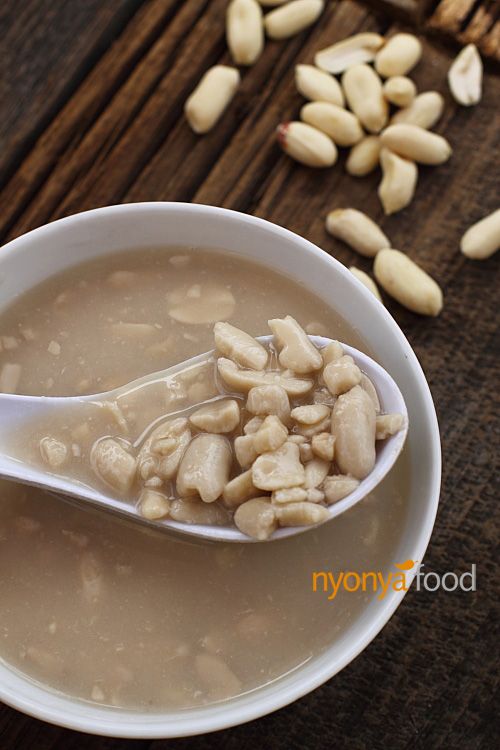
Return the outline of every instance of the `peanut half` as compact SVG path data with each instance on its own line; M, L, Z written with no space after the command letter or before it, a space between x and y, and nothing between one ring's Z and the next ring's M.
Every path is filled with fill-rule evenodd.
M352 36L318 52L315 57L315 62L316 66L332 74L338 74L343 72L353 65L372 62L375 58L378 51L384 44L384 37L376 33L366 32Z
M269 37L276 40L288 38L300 32L315 22L324 9L324 0L293 0L265 15L264 22L266 32Z
M375 68L380 75L384 77L401 76L406 75L418 62L422 55L422 45L418 38L411 34L403 33L398 33L388 40L384 46L378 53L375 59Z
M418 169L414 162L399 156L388 149L383 147L380 154L380 162L383 174L383 178L378 189L378 194L384 209L385 214L389 215L398 212L407 206L413 198L418 178Z
M185 115L188 122L195 133L200 134L206 133L212 129L234 96L240 82L240 75L237 69L221 65L216 65L208 70L204 75L198 85L185 103Z
M323 102L312 102L303 106L300 113L301 119L305 122L328 135L338 146L351 146L359 142L363 137L363 131L356 115L343 108L331 103Z
M479 260L488 258L496 252L500 247L500 208L496 211L477 222L468 229L463 236L461 242L461 250L464 255L471 259Z
M416 87L413 81L409 78L405 76L394 76L387 79L383 86L383 92L387 101L398 107L408 107L413 101L416 95Z
M373 68L365 64L351 66L344 74L342 78L342 84L346 98L350 108L357 116L364 127L370 132L378 134L387 123L389 108L383 93L381 80Z
M336 162L338 153L334 142L326 134L314 127L302 122L293 121L280 124L277 129L278 141L284 151L295 160L309 167L322 168L330 167Z
M426 129L433 127L440 118L443 112L444 106L444 100L441 94L435 91L428 91L417 95L411 104L403 109L395 113L391 119L391 124L411 124Z
M480 101L482 93L482 85L483 67L481 58L475 45L470 44L463 48L450 67L448 74L448 81L451 93L456 101L463 106L471 106L476 104Z
M262 10L257 0L231 0L228 7L226 17L226 32L228 47L236 64L245 66L254 64L263 51L264 43L263 15Z
M394 249L384 249L377 254L374 265L374 272L377 280L387 293L408 309L423 315L436 316L440 313L443 305L443 298L441 290L437 283L422 269L402 252Z
M374 221L360 211L350 208L337 209L329 213L326 220L326 227L328 232L346 243L366 257L374 257L380 249L391 247L391 242Z
M346 171L353 176L364 176L375 170L379 166L380 150L381 150L380 139L378 135L370 135L365 137L352 147L346 162Z
M331 75L323 71L312 65L300 64L295 67L295 81L298 92L307 99L311 101L319 101L328 102L343 107L345 102L343 92L341 87L337 80Z
M388 127L381 135L382 146L386 147L401 156L423 164L432 165L441 164L448 160L452 152L450 145L442 136L414 125L404 124L395 124Z

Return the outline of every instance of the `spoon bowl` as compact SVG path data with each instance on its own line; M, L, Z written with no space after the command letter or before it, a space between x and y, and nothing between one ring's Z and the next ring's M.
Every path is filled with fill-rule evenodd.
M162 371L151 374L113 390L93 395L70 397L42 397L0 394L0 425L8 427L8 435L3 435L0 427L0 477L17 482L36 486L48 491L66 496L80 502L87 502L97 507L162 530L212 541L235 542L255 542L256 540L243 534L235 527L180 523L168 518L152 522L140 515L130 501L117 498L85 483L61 474L49 472L14 455L10 455L8 436L24 431L39 420L59 414L77 415L79 410L87 409L89 405L115 401L125 394L148 388L167 388L174 377L214 360L214 350L196 356ZM352 347L342 344L345 353L351 356L360 369L374 383L379 399L382 413L398 413L404 415L404 425L398 432L377 444L376 461L373 470L348 496L328 507L329 521L354 506L374 490L394 465L404 445L408 430L408 417L406 405L398 386L386 370L365 354ZM269 541L300 534L313 526L278 528ZM168 416L180 416L200 407L196 404L160 417L162 421ZM310 335L311 340L319 349L331 343L331 339ZM257 337L261 343L267 344L272 340L272 336Z

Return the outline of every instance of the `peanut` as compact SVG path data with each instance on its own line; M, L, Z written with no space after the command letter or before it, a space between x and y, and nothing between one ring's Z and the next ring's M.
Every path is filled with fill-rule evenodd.
M413 101L416 95L416 87L413 81L409 78L405 76L394 76L387 79L383 86L383 93L387 101L398 107L408 107Z
M275 530L277 526L276 512L269 499L264 497L248 500L238 507L234 515L234 521L238 529L245 534L260 541L268 539Z
M384 39L381 35L371 32L367 32L352 36L318 52L315 57L315 62L316 66L332 74L338 74L343 72L353 65L373 62L378 51L384 43Z
M337 146L351 146L359 142L363 137L363 131L356 115L340 106L325 102L312 102L303 106L300 113L301 120L318 129L330 137Z
M481 58L475 45L470 44L463 48L450 67L448 74L448 81L451 93L457 102L464 106L471 106L476 104L480 101L482 93L482 83L483 67Z
M186 102L185 107L185 114L189 124L195 133L204 134L211 130L229 104L235 93L240 82L240 75L237 69L221 65L216 65L208 70Z
M435 281L415 263L398 250L390 249L383 249L376 257L374 265L374 271L376 279L385 290L389 294L401 304L414 312L424 315L437 316L441 311L443 304L443 299L441 290Z
M353 266L349 267L349 269L354 276L374 295L379 302L382 302L382 298L376 285L372 278L366 273L360 269Z
M318 101L327 102L342 107L344 106L344 96L341 87L338 82L334 77L312 65L299 64L295 68L295 81L298 92L307 99L311 101Z
M375 60L375 68L382 77L405 76L419 61L422 55L422 45L418 38L411 34L403 33L398 33L388 40L384 46L377 54Z
M374 221L362 212L351 208L337 209L327 215L326 226L328 232L346 243L366 257L374 257L379 250L391 246L390 241Z
M263 51L264 43L263 14L260 6L256 0L231 0L227 10L226 19L226 33L229 50L236 64L248 66L254 64Z
M265 15L264 21L265 29L268 36L273 39L284 39L294 35L311 25L315 22L324 9L324 0L293 0Z
M216 348L226 357L233 360L240 366L258 370L262 370L266 367L268 359L268 354L266 350L258 341L248 334L226 322L217 322L214 327L214 336Z
M404 124L395 124L388 127L381 135L382 146L386 147L400 156L423 164L436 165L444 163L451 156L452 150L448 142L441 136L414 125Z
M364 479L372 470L375 464L375 425L376 417L374 405L367 393L358 385L339 397L334 405L332 415L332 434L336 437L335 452L335 460L341 472L348 474L358 479Z
M395 213L408 206L414 195L418 177L418 168L414 162L399 156L388 149L384 147L380 153L380 161L383 174L383 178L379 186L378 194L386 215Z
M280 124L277 129L278 141L284 152L297 161L307 166L317 168L326 168L331 166L336 162L338 154L335 144L325 133L303 122L294 121Z
M378 75L369 65L361 64L349 68L342 77L342 84L347 101L351 109L357 116L362 124L369 132L378 133L387 125L389 109L387 102L383 94L382 84Z
M353 176L364 176L375 170L379 164L380 148L381 150L380 139L378 135L368 135L352 147L346 162L346 171Z
M411 124L426 129L433 127L440 118L444 108L444 99L440 93L433 91L428 91L417 95L411 104L405 108L395 113L391 119L391 124Z
M478 260L488 258L496 252L500 247L500 209L497 210L474 224L466 231L462 238L460 247L463 254L471 259Z

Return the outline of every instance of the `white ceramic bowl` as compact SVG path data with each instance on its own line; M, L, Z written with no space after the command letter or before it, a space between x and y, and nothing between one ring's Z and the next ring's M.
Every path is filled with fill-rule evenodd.
M197 205L158 202L107 207L71 216L35 230L11 242L0 251L0 307L4 307L19 294L55 273L86 260L115 251L177 245L223 248L281 272L301 283L329 303L369 341L378 361L391 373L400 387L408 408L410 424L409 447L411 466L418 466L418 493L413 492L404 526L400 530L401 559L422 560L432 531L439 498L441 464L439 430L432 400L427 383L416 357L403 334L385 308L339 263L308 241L280 227L253 217L219 208ZM337 673L361 652L387 622L405 594L391 589L383 600L376 599L352 625L346 633L326 650L299 668L268 685L225 703L164 714L152 714L94 706L44 689L0 662L0 700L26 713L56 724L91 733L130 738L162 738L192 735L228 727L262 716L291 702L317 687Z

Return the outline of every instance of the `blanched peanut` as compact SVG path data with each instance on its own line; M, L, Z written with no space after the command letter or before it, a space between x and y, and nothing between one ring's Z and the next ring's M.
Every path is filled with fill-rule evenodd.
M463 106L469 106L477 104L481 100L483 67L481 58L475 45L470 44L463 48L450 67L448 74L448 81L451 93L456 101Z
M237 69L221 65L216 65L208 70L186 102L184 110L187 121L195 133L203 134L212 129L234 96L240 82L240 76Z
M323 484L323 490L325 494L326 502L330 504L334 503L344 498L356 489L359 484L358 480L352 477L344 475L334 475L326 478Z
M418 38L411 34L405 33L399 33L391 37L377 54L375 61L375 68L382 77L401 76L406 75L418 62L422 55L422 45Z
M385 41L381 35L370 32L366 32L352 36L318 52L315 57L315 64L321 69L333 74L341 73L354 65L372 62L375 58L377 51L381 48Z
M46 436L40 440L39 447L42 458L51 468L57 468L63 466L67 459L68 455L68 451L66 445L60 441L52 437Z
M405 76L395 76L387 79L383 86L383 92L387 101L398 107L408 107L412 102L416 95L416 87L413 81L409 78Z
M310 391L313 384L313 380L295 378L291 376L286 376L280 373L249 370L242 370L233 361L223 358L218 358L217 363L218 371L225 383L236 391L245 393L258 386L265 385L274 385L281 386L289 396L296 397L304 395Z
M318 422L310 425L308 425L301 423L297 423L296 429L299 435L309 439L316 435L328 430L330 425L330 417L328 414L325 418Z
M266 417L262 425L256 433L252 436L255 449L258 454L276 450L282 446L288 437L288 430L276 416L272 415Z
M195 657L195 663L196 669L201 680L206 686L212 699L217 700L226 699L237 695L241 690L241 682L222 659L217 656L209 654L200 654Z
M166 421L155 428L143 445L138 456L139 471L142 478L146 479L153 473L159 473L162 478L169 479L174 477L185 450L191 439L191 433L187 418L179 418ZM176 443L175 449L166 454L159 454L159 460L154 460L158 457L153 454L153 447L164 445L167 439L173 439Z
M306 490L319 487L327 477L330 466L330 462L318 458L314 458L305 465L305 477L303 485Z
M175 290L167 295L167 302L169 306L168 313L171 318L180 323L195 325L209 324L230 318L234 312L236 301L231 291L223 285L212 283L195 284Z
M316 503L320 503L325 500L325 496L324 492L320 489L316 488L311 488L306 491L307 498L307 502Z
M352 274L374 295L379 302L383 302L381 296L377 287L375 283L371 277L366 273L360 269L353 266L349 267L349 269Z
M244 426L243 431L245 435L251 435L257 432L263 423L264 419L256 416L251 418Z
M299 457L299 447L292 443L286 442L283 446L274 452L264 453L256 459L252 466L252 478L254 485L262 490L271 491L302 485L305 478L305 472Z
M339 397L334 406L332 414L332 434L336 437L335 459L340 471L359 479L365 478L372 470L375 464L375 422L376 418L374 405L367 393L358 385Z
M324 9L324 0L293 0L265 15L264 21L265 29L268 36L273 39L285 39L298 33L315 22Z
M404 425L404 418L402 414L395 413L391 414L380 415L376 417L376 440L383 440L390 436L394 435L402 429Z
M282 504L293 502L303 502L307 500L307 493L306 489L299 487L292 487L292 488L277 490L273 492L271 498L273 503Z
M212 434L200 434L191 441L181 461L177 476L177 492L182 498L198 493L202 500L209 503L214 501L221 496L224 488L228 482L232 459L232 452L228 440L220 435Z
M263 370L266 366L268 359L268 354L266 350L258 341L248 334L226 322L217 322L214 327L214 335L216 348L226 357L235 361L238 365L256 370Z
M157 520L168 516L171 503L170 499L163 494L152 489L146 489L141 492L139 499L139 509L142 516L149 520Z
M297 161L307 166L315 168L327 168L333 166L337 159L338 153L334 142L323 132L303 122L294 121L281 123L277 128L277 134L278 142L285 153Z
M386 215L390 215L399 211L406 207L412 200L415 192L418 176L418 170L415 163L399 156L386 148L382 148L380 155L380 163L382 168L383 178L377 191Z
M286 426L290 421L290 402L286 391L281 386L271 385L269 386L259 386L251 389L248 394L246 405L247 410L252 414L261 417L272 415L277 416Z
M387 102L383 94L382 83L376 72L369 65L361 64L349 68L342 77L342 85L348 104L363 126L371 133L379 133L387 123L389 110Z
M320 404L310 404L308 405L296 407L292 410L291 415L294 420L305 425L314 425L330 416L330 410L327 406Z
M258 455L257 451L256 451L253 438L255 434L250 434L248 435L240 436L235 439L234 444L235 455L238 462L242 468L248 468L254 462Z
M500 247L500 209L497 210L474 224L466 231L462 238L460 245L462 253L471 259L479 260L491 257Z
M322 366L322 358L319 352L309 339L305 332L294 318L288 315L283 319L274 319L267 322L277 340L279 346L282 347L279 356L279 361L283 368L287 368L298 374L304 374L319 370Z
M229 433L236 429L240 422L240 414L238 402L232 398L231 400L220 400L205 405L198 409L190 415L189 420L196 427L201 430L214 433Z
M336 145L341 146L351 146L359 142L363 137L363 131L356 115L340 106L326 102L316 101L304 105L301 109L300 116L302 121L316 128L324 133L331 138Z
M295 81L298 92L307 99L311 101L319 101L328 102L341 107L344 106L344 96L341 88L338 82L334 77L312 65L308 65L300 64L295 67Z
M234 515L234 521L238 529L245 534L260 541L268 539L277 527L276 513L274 508L271 504L269 498L262 497L249 500L238 507Z
M247 500L260 495L260 490L256 489L253 484L251 471L247 470L234 478L225 486L222 496L225 506L229 508L233 508L237 507Z
M230 515L218 503L205 503L198 500L178 499L171 502L169 516L172 520L184 523L193 524L211 525L224 526L230 523Z
M448 160L452 152L450 145L442 136L414 125L406 124L392 124L381 135L382 146L387 148L400 156L423 164L434 165L441 164Z
M380 412L380 403L376 389L371 380L363 373L359 384L363 389L368 394L372 401L374 405L375 410L377 414Z
M350 358L342 357L341 359L330 363L326 366L323 372L323 378L326 385L331 394L337 396L346 392L359 383L361 379L361 372L358 366L352 362Z
M325 521L330 517L328 511L325 507L309 502L297 502L281 506L276 506L276 515L280 526L285 527L289 527L311 525L319 524Z
M409 106L396 112L391 119L391 124L410 124L421 127L425 129L432 128L441 117L444 107L444 99L440 93L433 91L428 91L418 95Z
M136 470L136 460L118 441L111 438L106 438L96 441L92 447L90 455L90 460L92 468L99 478L114 489L123 494L128 493L134 481Z
M311 444L307 442L299 444L299 453L301 462L305 464L306 463L314 458L314 453L313 455ZM302 437L301 435L296 437ZM290 436L293 437L295 436Z
M340 360L344 355L344 351L342 346L339 341L334 340L321 350L323 365L325 366L331 362Z
M254 64L263 51L264 41L263 18L261 7L256 0L231 0L228 7L226 17L226 33L229 50L236 64L241 65L250 65Z
M335 437L328 432L323 432L312 437L311 443L311 447L314 454L325 461L330 462L334 459Z
M441 311L443 304L443 298L441 290L437 284L427 273L400 251L392 249L385 249L380 252L375 259L374 268L375 277L384 290L401 304L414 312L424 315L437 316Z
M368 135L352 147L345 165L346 171L353 176L365 176L369 174L377 168L379 164L379 158L381 146L379 135Z
M326 220L327 232L340 239L366 257L374 257L380 249L391 246L390 241L377 224L365 214L356 209L351 208L337 209L329 213Z

